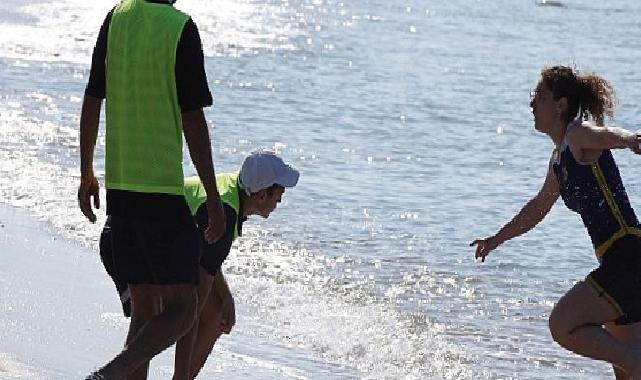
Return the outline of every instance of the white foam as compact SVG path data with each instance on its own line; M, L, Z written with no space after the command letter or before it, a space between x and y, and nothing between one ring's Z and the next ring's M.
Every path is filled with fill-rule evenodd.
M322 359L356 368L367 378L446 379L462 379L471 377L471 373L464 362L465 350L449 343L441 337L444 327L419 316L405 315L388 303L381 303L367 293L366 279L359 281L357 277L361 274L355 271L353 281L343 285L328 277L326 273L320 270L323 266L320 259L303 250L296 250L262 232L248 229L228 259L225 270L235 296L243 303L256 308L249 331L264 334L285 344L307 350Z
M61 0L52 2L38 2L21 6L14 10L34 20L21 25L11 24L0 24L0 57L48 62L62 61L86 65L91 62L91 56L99 30L107 13L116 3L111 0ZM295 46L291 39L306 33L305 17L301 15L295 20L296 11L286 4L272 5L246 1L222 0L214 2L191 0L182 0L176 7L191 14L198 26L205 54L209 56L222 55L236 55L260 49L279 50L294 50Z
M113 6L113 2L108 0L95 0L90 2L79 0L66 0L61 1L26 4L15 10L35 19L35 22L18 25L6 24L0 25L0 55L9 58L20 58L39 61L65 61L81 63L90 63L91 53L100 25L109 8Z
M0 378L4 380L32 380L45 379L44 374L31 367L26 364L19 361L15 358L8 354L0 352Z

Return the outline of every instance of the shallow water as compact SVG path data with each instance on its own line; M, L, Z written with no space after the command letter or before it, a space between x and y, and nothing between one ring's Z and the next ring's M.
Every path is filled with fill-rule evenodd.
M180 0L178 7L192 14L201 34L215 107L207 109L218 171L236 170L245 154L257 146L273 147L302 171L301 181L268 221L251 220L225 266L244 318L226 344L210 360L211 371L229 364L255 377L312 378L550 379L603 378L609 375L608 366L571 355L553 343L547 331L547 316L558 296L597 265L579 218L559 204L535 231L503 246L483 264L474 262L469 240L492 233L510 218L541 186L552 147L547 139L533 131L528 99L543 64L565 63L598 72L614 84L620 101L614 123L635 130L641 113L635 102L641 95L639 74L641 5L629 0L607 3L567 0L564 8L535 6L533 1L368 1L344 2L317 0L215 1ZM56 233L94 250L101 226L85 223L75 204L78 169L78 119L82 93L87 80L90 55L100 24L113 1L3 1L0 10L0 199L43 219ZM625 151L615 153L633 205L641 204L638 158ZM106 279L99 280L106 288L96 302L115 315L118 311ZM105 355L75 359L74 376L109 358ZM96 156L96 169L102 173L104 127ZM57 368L52 359L35 367L45 372ZM56 349L64 349L65 341L54 339ZM101 327L110 324L109 318L95 322ZM13 352L0 341L0 352ZM186 173L194 172L186 157Z

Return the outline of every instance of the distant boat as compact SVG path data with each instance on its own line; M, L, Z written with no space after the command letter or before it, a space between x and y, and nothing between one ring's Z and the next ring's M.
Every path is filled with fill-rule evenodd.
M557 0L535 0L535 4L538 6L542 6L559 7L564 7L564 5L561 1Z

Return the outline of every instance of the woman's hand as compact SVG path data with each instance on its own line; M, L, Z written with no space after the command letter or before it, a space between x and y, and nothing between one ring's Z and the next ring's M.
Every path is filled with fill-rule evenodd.
M491 236L484 239L477 239L470 243L470 247L476 245L476 249L475 256L476 259L481 258L481 261L484 262L486 256L500 244L497 240L495 236Z
M641 130L637 130L630 138L630 141L628 145L629 149L633 151L636 154L641 154Z

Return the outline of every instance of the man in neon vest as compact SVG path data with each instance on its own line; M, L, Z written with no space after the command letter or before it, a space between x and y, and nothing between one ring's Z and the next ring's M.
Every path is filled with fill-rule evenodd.
M99 207L99 186L93 172L93 158L98 129L102 99L106 98L106 147L105 179L107 191L107 213L111 222L114 265L131 293L132 318L124 350L106 365L90 375L87 379L146 379L149 360L174 343L192 327L197 309L197 285L199 281L199 248L196 238L197 230L183 194L184 180L182 169L182 138L184 134L193 161L208 196L207 208L209 216L204 234L207 241L212 244L225 230L224 213L217 190L207 127L202 108L212 103L204 72L204 60L197 28L189 16L172 7L173 0L122 0L107 16L100 31L93 57L90 77L83 103L80 125L81 179L78 194L80 208L90 221L96 221L91 205L92 197L95 208Z
M204 364L216 341L221 334L230 332L235 322L234 300L221 270L222 264L229 254L233 241L241 235L243 222L251 215L258 215L267 218L281 200L285 189L296 186L299 176L299 172L270 151L258 150L246 157L239 173L226 173L217 175L217 187L224 206L226 221L225 232L215 244L207 244L202 236L198 238L202 249L200 264L200 283L198 287L198 300L206 300L199 303L197 321L189 332L178 341L176 352L176 365L174 379L186 377L193 380ZM110 219L108 219L100 239L100 255L106 270L112 278L119 293L125 316L130 313L130 302L127 284L123 282L113 264L112 256ZM207 226L208 212L206 205L207 195L203 185L198 177L185 178L185 196L192 214L196 219L199 229L202 233Z

